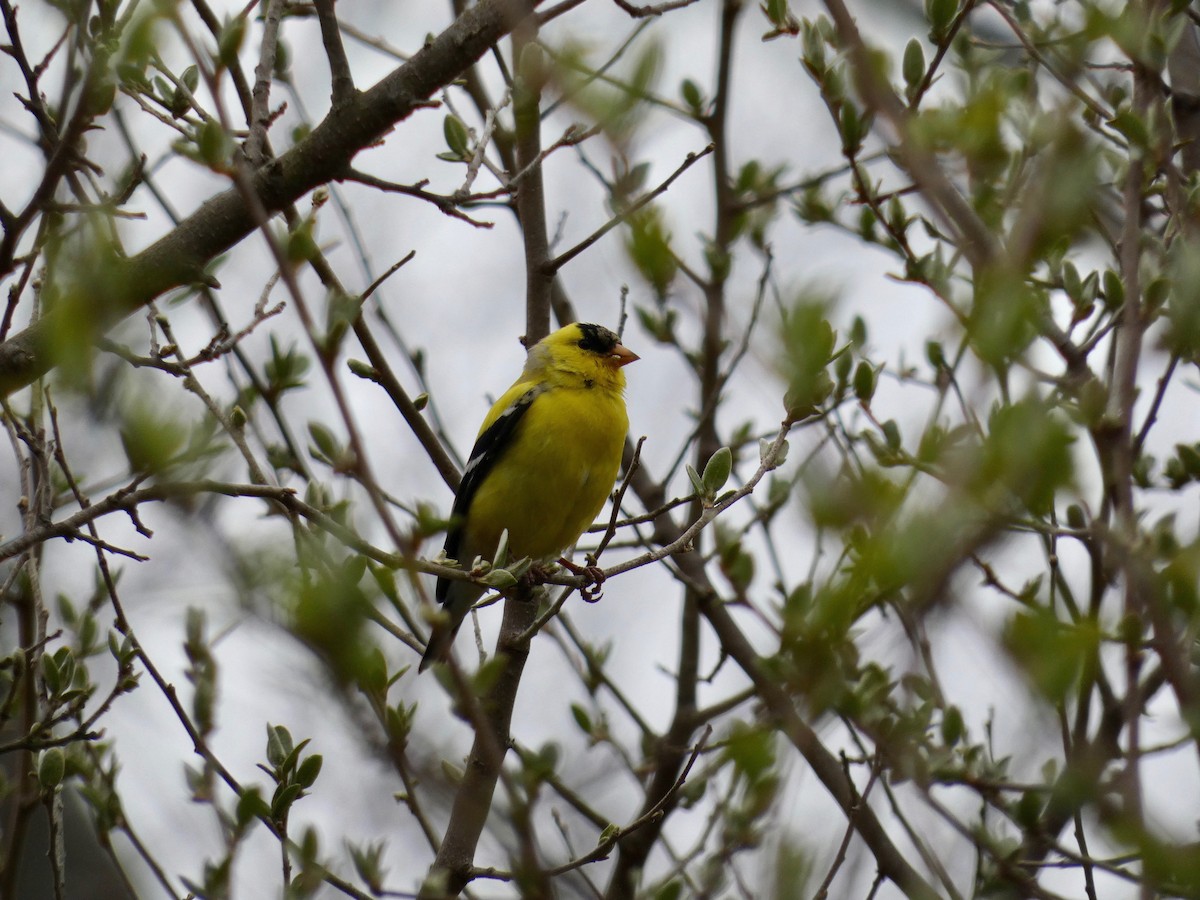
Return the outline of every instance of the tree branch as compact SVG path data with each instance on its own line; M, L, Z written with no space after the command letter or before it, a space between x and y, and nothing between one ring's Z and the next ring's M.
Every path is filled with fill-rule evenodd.
M252 190L268 213L275 213L344 170L358 152L376 143L388 130L426 104L429 97L456 78L534 9L540 0L486 0L467 11L405 63L373 87L336 107L304 140L250 177ZM99 334L169 290L202 280L206 265L257 228L256 218L236 186L207 201L165 237L131 258L112 256L114 276L93 285L91 326ZM0 396L26 386L60 362L54 336L64 328L63 313L58 310L0 345Z

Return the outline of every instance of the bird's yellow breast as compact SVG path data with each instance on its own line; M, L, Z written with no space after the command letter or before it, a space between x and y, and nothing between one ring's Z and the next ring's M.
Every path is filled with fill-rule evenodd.
M518 425L520 432L478 491L467 514L465 545L471 548L494 548L503 529L508 528L510 556L540 559L556 556L578 539L602 509L617 477L628 423L621 392L595 387L558 385L550 387L536 398Z

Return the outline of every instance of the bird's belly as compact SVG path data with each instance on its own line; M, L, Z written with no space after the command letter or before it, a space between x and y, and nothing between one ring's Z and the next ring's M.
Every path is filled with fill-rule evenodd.
M471 547L494 548L504 527L509 531L510 557L540 559L557 555L576 540L596 518L613 487L618 470L625 432L624 411L620 406L610 411L597 403L583 391L578 405L560 397L553 416L540 415L536 403L521 426L527 430L502 462L507 477L487 479L472 503L469 522L501 523L494 533L469 535ZM609 415L619 418L616 422L600 418Z

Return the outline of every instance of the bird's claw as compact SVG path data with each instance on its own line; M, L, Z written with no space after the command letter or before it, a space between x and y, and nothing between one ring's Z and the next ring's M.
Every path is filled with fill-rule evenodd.
M580 594L584 601L590 603L598 602L603 596L603 584L606 578L604 571L600 566L593 564L579 566L564 558L560 558L559 562L574 574L583 578L585 582L579 589Z

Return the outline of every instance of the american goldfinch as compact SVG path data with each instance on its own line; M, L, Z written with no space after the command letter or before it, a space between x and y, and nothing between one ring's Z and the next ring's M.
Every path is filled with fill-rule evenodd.
M618 474L628 423L623 395L625 379L622 367L638 359L612 331L597 325L574 323L552 333L530 349L522 375L493 405L483 422L455 498L444 553L468 568L476 557L491 559L506 528L511 558L553 559L574 543L602 509ZM438 578L435 595L445 611L436 619L419 671L448 657L454 637L468 612L485 589L467 581Z

